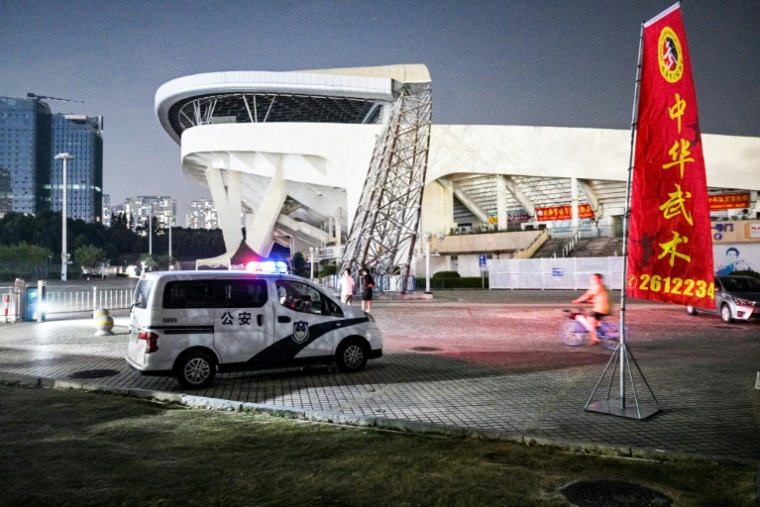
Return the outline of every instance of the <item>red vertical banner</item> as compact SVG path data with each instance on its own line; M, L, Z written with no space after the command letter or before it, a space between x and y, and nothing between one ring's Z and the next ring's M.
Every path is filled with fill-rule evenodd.
M710 221L705 169L691 65L680 8L677 4L644 24L641 78L630 216L627 291L632 297L700 307L714 308L714 278Z

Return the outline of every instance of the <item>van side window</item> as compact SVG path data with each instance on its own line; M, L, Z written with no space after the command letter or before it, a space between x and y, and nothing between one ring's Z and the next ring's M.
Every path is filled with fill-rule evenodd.
M214 308L213 280L198 280L194 281L180 281L168 282L164 288L163 301L163 309L170 309L201 308Z
M244 279L236 280L216 279L218 307L227 308L257 308L262 307L267 303L268 297L266 280L260 279Z
M276 283L278 299L279 303L283 306L294 311L305 313L318 314L324 314L323 307L323 296L319 291L308 285L300 282L288 280L277 280Z
M132 303L136 308L143 309L147 308L148 297L149 297L153 282L149 280L142 279L138 283L134 294Z

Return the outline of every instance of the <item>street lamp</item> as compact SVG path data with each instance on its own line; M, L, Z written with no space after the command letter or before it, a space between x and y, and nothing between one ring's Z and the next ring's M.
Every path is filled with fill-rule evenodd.
M61 259L62 263L61 272L61 280L65 282L67 278L68 255L67 250L67 161L75 158L68 153L59 153L53 158L63 160L62 196L62 250Z
M426 286L425 293L430 293L430 243L432 236L431 232L425 232L424 236L425 242L425 247L426 269Z
M314 262L315 248L313 247L309 247L310 255L310 279L313 280L314 278Z
M149 239L149 255L153 256L152 255L152 208L150 213L149 211L149 221L148 219L149 229L148 233Z

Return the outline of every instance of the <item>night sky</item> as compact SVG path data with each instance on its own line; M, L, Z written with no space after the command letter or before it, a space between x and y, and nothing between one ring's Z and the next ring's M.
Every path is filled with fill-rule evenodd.
M640 24L673 4L671 0L602 1L553 0L443 2L403 1L364 2L347 0L282 1L64 1L0 0L0 95L25 98L26 92L85 101L84 105L50 102L53 111L105 116L104 149L104 190L116 205L132 195L170 195L178 199L178 225L185 225L184 215L191 200L209 196L207 189L191 184L181 172L178 147L161 128L154 114L154 95L159 86L172 79L195 73L234 70L262 70L277 71L413 63L427 64L433 79L433 122L441 124L482 124L629 128L637 58ZM685 0L682 8L694 72L702 130L706 133L760 137L760 0Z

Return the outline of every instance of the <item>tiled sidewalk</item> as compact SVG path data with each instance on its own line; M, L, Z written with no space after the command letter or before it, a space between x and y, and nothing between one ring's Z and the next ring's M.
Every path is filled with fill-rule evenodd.
M443 293L436 302L378 304L374 313L385 334L385 357L369 363L364 372L345 376L329 368L299 369L220 375L210 389L192 394L216 398L465 427L489 431L517 432L549 438L719 456L760 459L760 392L754 389L756 371L760 368L760 327L756 324L724 324L712 316L689 317L678 307L633 304L627 314L633 332L632 349L665 411L644 422L584 412L582 408L611 353L598 347L567 348L558 341L556 331L563 319L556 307L573 293L460 291ZM79 370L119 369L119 375L86 381L113 386L181 392L173 378L142 377L128 368L123 358L126 351L126 318L117 318L116 336L94 337L91 320L72 320L32 324L0 324L0 371L63 379Z

